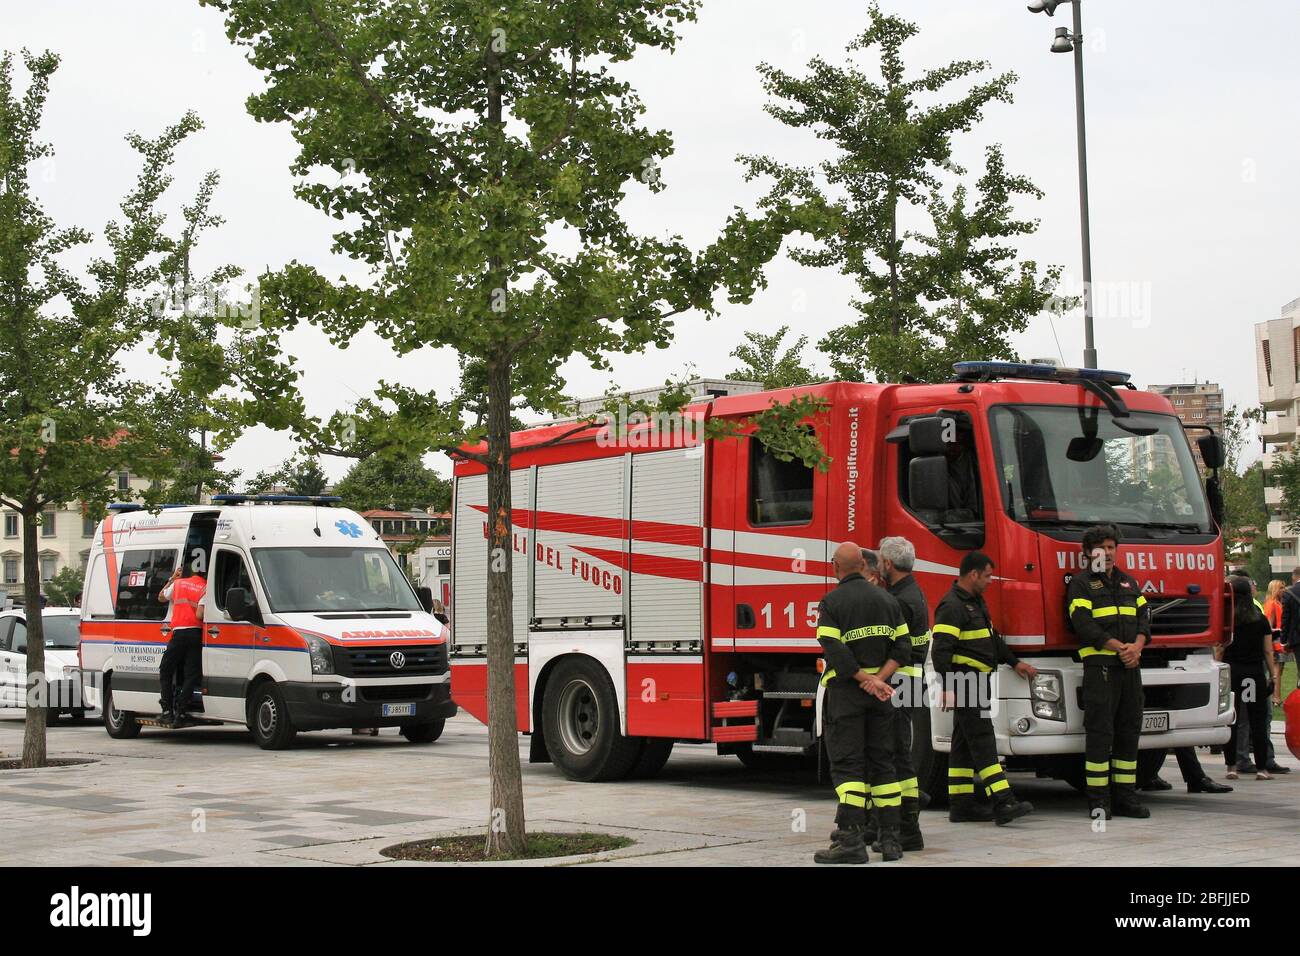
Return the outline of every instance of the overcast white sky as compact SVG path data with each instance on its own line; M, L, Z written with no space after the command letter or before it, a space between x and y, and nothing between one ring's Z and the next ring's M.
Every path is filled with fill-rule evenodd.
M1197 0L1174 3L1090 0L1084 4L1094 267L1099 299L1130 297L1126 315L1097 316L1100 366L1131 370L1140 385L1197 379L1222 382L1231 405L1257 402L1251 327L1300 294L1296 222L1300 222L1300 75L1293 63L1300 4L1239 5ZM293 197L288 166L296 149L287 128L253 123L243 106L261 77L226 40L219 15L186 0L0 0L0 49L51 49L62 56L42 133L58 155L36 173L40 196L57 222L99 229L129 187L137 166L122 137L131 129L152 135L191 108L207 123L178 156L172 207L186 200L205 169L219 169L223 180L215 205L228 223L205 244L206 265L232 261L254 274L296 259L342 273L349 265L328 255L332 222ZM679 233L698 246L708 242L734 205L751 205L761 189L742 182L736 154L764 151L801 164L818 158L817 143L767 118L755 66L764 60L794 71L814 53L836 60L865 22L867 3L836 0L708 0L673 56L644 56L626 68L649 108L648 124L674 132L677 153L663 164L666 192L628 199L628 217L642 232ZM1047 196L1022 212L1042 219L1042 229L1022 247L1029 258L1066 266L1068 284L1081 281L1072 60L1047 52L1054 27L1068 23L1068 3L1053 19L1030 15L1018 0L882 0L883 7L920 23L907 58L915 67L939 65L955 58L981 58L1020 76L1014 105L997 105L959 148L959 160L975 167L986 143L1001 142L1012 170L1029 173ZM653 385L692 362L701 375L720 377L735 366L727 356L748 329L771 331L786 323L816 339L852 318L850 283L832 272L803 269L781 257L769 267L770 288L747 307L729 307L712 323L686 317L672 349L616 360L616 382L625 389ZM431 350L398 361L377 338L360 338L340 353L309 330L291 342L306 374L304 387L312 411L324 415L387 378L426 386L457 378L454 355ZM259 429L239 440L227 460L247 474L278 464L288 450L282 437ZM1058 355L1052 327L1045 315L1016 343L1024 357ZM571 395L599 394L609 381L577 362L563 369ZM1077 314L1055 325L1068 364L1081 361L1083 323ZM348 462L325 460L331 477L341 476Z

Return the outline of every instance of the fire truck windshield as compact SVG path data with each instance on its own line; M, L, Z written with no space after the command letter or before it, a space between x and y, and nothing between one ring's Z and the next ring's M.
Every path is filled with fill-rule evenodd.
M1211 533L1213 529L1198 469L1179 420L1168 414L1135 413L1120 427L1109 412L1095 407L1043 406L999 406L990 413L1004 508L1015 520L1029 525L1085 526L1101 522L1117 523L1130 535L1140 527L1200 534Z

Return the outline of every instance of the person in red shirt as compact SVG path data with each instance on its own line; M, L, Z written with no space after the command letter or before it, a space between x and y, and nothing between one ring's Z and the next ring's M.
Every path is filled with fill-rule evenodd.
M202 676L202 642L203 600L206 590L206 574L197 568L187 577L181 577L184 567L179 565L159 595L160 602L172 602L170 637L159 667L162 713L159 720L163 724L180 725L188 719L194 691L200 686ZM178 670L182 676L180 687L176 689L175 676Z

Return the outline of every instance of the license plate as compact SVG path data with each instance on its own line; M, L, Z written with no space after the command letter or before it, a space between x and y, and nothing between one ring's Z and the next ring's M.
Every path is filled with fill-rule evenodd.
M1143 713L1142 733L1154 733L1165 732L1169 730L1169 712L1147 712Z
M398 703L396 704L383 704L381 712L383 717L412 716L415 714L415 703Z

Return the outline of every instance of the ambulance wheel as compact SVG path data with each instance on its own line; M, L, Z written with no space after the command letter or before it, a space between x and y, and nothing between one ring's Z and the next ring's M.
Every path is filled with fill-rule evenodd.
M649 779L657 776L666 764L671 755L674 743L673 739L659 738L645 738L644 746L638 759L629 775L633 779Z
M296 732L291 723L282 691L276 683L268 680L255 687L248 701L249 727L258 746L267 750L278 750L288 748L293 742Z
M103 692L102 710L104 725L109 736L115 739L132 739L139 735L141 726L137 721L134 713L117 710L113 698L110 678L106 677Z
M426 723L404 725L400 727L400 734L410 742L416 744L427 744L438 740L443 732L445 725L445 719L436 719Z
M561 660L547 682L543 707L543 723L547 748L554 763L568 778L581 781L605 781L625 778L633 770L642 752L644 741L621 734L617 701L613 687L601 666L592 659L577 656Z

